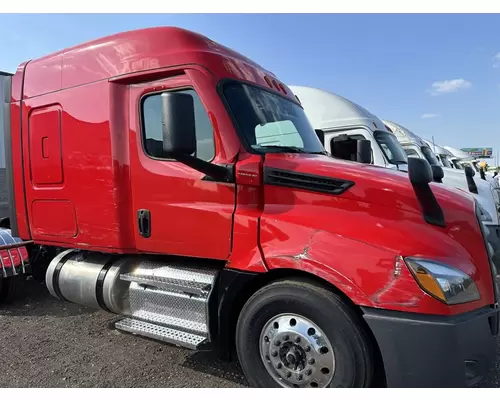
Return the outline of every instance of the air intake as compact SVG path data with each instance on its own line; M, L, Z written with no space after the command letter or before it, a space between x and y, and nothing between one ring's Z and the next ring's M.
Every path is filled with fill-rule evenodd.
M265 168L264 173L264 183L269 185L287 187L311 191L338 195L343 193L353 186L355 182L333 178L290 171L271 168Z

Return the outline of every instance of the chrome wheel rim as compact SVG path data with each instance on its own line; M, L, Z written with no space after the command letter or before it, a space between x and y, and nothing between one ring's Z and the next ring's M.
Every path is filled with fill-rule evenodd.
M296 314L281 314L272 318L264 325L260 337L260 352L261 358L268 372L277 383L283 387L327 387L330 383L335 372L335 356L330 341L322 330L314 323L308 319Z

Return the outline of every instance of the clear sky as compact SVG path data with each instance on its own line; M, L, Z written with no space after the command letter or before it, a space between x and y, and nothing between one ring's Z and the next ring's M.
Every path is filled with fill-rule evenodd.
M243 14L222 14L202 15L198 14L84 15L5 15L0 15L0 70L13 71L20 62L109 34L132 29L164 25L178 26L199 32L247 56L276 74L281 80L290 85L307 85L335 92L363 106L382 119L389 119L400 123L421 136L435 139L436 143L456 147L494 147L494 153L500 148L500 15L379 15L291 14L287 15Z

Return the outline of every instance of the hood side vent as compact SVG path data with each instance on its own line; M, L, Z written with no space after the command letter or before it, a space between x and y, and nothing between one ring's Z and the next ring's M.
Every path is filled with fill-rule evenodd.
M291 171L272 168L264 168L264 184L301 189L311 191L338 195L343 193L353 186L355 182L340 179Z

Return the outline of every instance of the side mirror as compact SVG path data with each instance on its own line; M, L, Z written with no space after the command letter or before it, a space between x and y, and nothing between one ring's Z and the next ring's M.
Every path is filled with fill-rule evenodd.
M320 129L315 129L315 132L321 143L322 143L323 147L325 146L325 140L324 131Z
M433 181L438 183L442 183L442 179L444 178L444 172L441 166L437 165L432 165L431 168L432 169Z
M196 141L195 118L194 104L192 96L184 93L172 92L165 92L161 94L162 104L162 122L163 144L163 150L164 154L176 159L180 156L192 155L196 150Z
M469 177L473 178L475 176L475 172L473 168L469 165L465 165L464 167L465 173L466 176Z
M194 102L192 96L184 93L172 92L166 92L161 94L162 102L162 119L163 151L164 155L172 158L196 170L206 174L205 180L212 180L224 182L233 182L235 179L234 174L233 165L220 166L215 164L210 163L193 156L197 149L195 118Z
M371 145L370 141L365 139L361 140L357 140L357 152L356 156L357 162L368 164L370 164L372 160Z
M445 226L444 214L429 184L433 179L433 171L429 163L425 159L410 157L408 159L408 170L409 178L420 206L425 221L430 224L443 227Z
M414 185L427 185L433 181L433 173L430 164L425 160L420 158L408 157L408 170L410 182Z
M478 193L478 189L474 179L473 179L475 175L475 172L470 165L466 165L464 169L465 169L465 174L468 186L470 192L473 193L477 194Z

